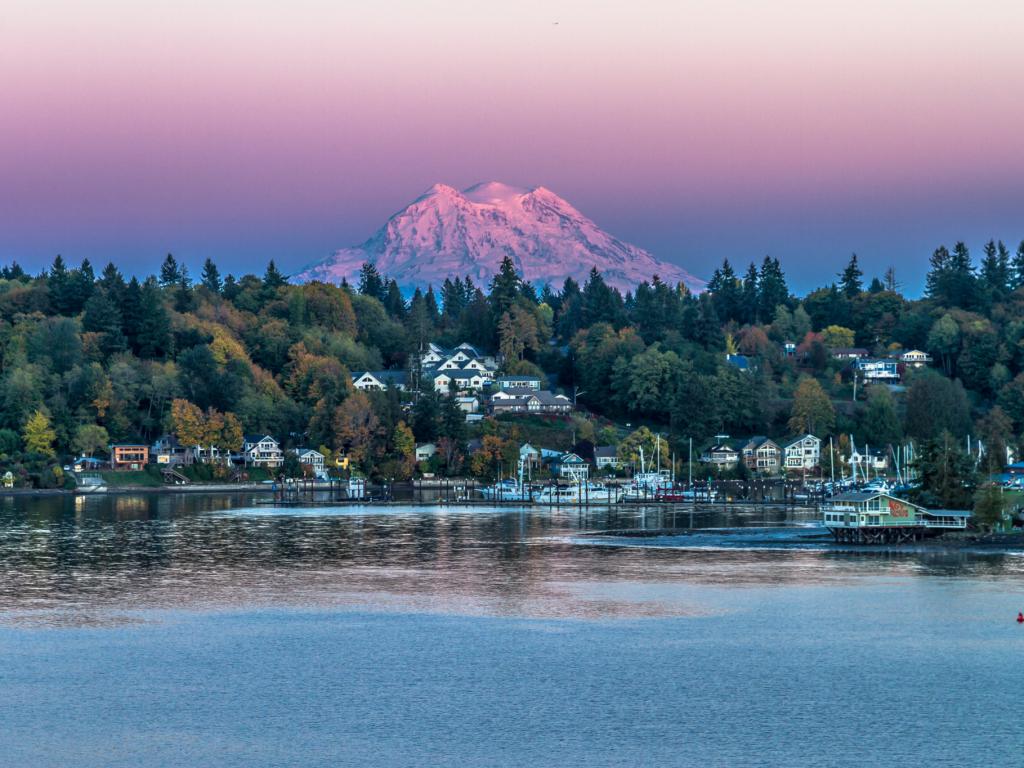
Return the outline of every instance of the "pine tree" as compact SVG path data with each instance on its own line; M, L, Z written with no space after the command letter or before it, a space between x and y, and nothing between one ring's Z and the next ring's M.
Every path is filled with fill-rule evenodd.
M500 263L499 268L491 283L489 300L495 316L499 317L510 309L520 294L521 284L521 279L516 271L514 263L509 256L505 256Z
M222 284L218 268L210 258L207 258L204 263L201 279L204 286L214 294L220 294L222 288Z
M741 299L741 318L742 322L749 324L757 324L760 315L759 296L759 281L758 272L755 264L751 262L743 280Z
M70 314L70 284L69 272L61 255L57 255L47 275L47 284L51 305L58 314Z
M1012 289L1016 290L1024 286L1024 239L1018 246L1010 267L1010 284Z
M172 254L168 253L160 269L160 284L164 287L169 287L174 286L181 280L181 273L178 263Z
M360 294L374 298L384 303L387 297L387 290L379 272L374 264L368 261L363 263L360 269L360 277L358 290Z
M269 293L272 296L276 295L277 289L287 284L287 277L279 271L275 264L274 260L270 260L264 273L263 278L263 283L264 291Z
M122 330L123 318L119 307L111 298L106 290L101 289L94 292L85 305L82 320L83 331L100 334L100 347L104 354L108 356L122 350L126 347L126 340Z
M773 317L777 306L786 303L789 297L789 292L779 260L766 256L762 264L758 279L759 297L759 311L761 319Z
M145 358L157 358L169 356L172 352L172 340L170 319L165 308L161 294L154 280L150 278L141 286L140 297L140 322L136 345L139 356Z
M854 298L862 292L863 288L863 273L858 264L858 256L854 253L851 257L846 267L840 275L840 286L842 291L847 298Z
M384 302L385 308L389 315L400 321L404 319L406 312L406 304L396 280L391 280L388 285Z

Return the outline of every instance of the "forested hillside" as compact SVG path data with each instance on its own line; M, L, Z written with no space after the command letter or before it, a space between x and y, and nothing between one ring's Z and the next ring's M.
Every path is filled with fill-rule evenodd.
M904 298L896 270L866 279L854 256L839 274L822 274L822 287L802 297L791 296L780 261L769 257L740 274L726 261L699 296L655 278L623 296L594 272L582 287L570 279L561 286L535 286L522 282L507 260L489 287L456 278L406 299L393 281L365 265L359 285L293 284L271 262L262 275L223 276L209 259L196 279L170 255L157 276L127 276L111 263L96 274L88 261L71 268L59 256L45 273L31 277L14 263L0 272L0 455L24 482L58 483L40 468L72 455L102 453L111 441L151 441L176 425L186 404L197 408L212 439L233 450L239 431L273 433L287 446L312 445L347 455L363 472L396 475L411 471L413 444L447 438L438 472L466 471L468 437L492 433L487 455L469 466L485 471L503 450L494 422L468 427L450 399L429 393L357 392L351 387L351 370L414 369L417 353L429 342L452 346L465 341L503 357L505 371L543 376L551 387L576 398L582 413L571 420L576 436L593 440L645 424L667 434L677 450L690 438L704 446L716 435L781 435L807 431L881 445L912 438L920 440L981 438L998 464L1024 431L1024 244L1014 252L993 241L976 265L964 244L935 250L923 299ZM894 349L923 349L935 359L932 367L904 372L900 387L862 386L856 400L848 364L829 353L841 347L863 347L876 356ZM739 354L750 363L746 370L726 361L727 354Z

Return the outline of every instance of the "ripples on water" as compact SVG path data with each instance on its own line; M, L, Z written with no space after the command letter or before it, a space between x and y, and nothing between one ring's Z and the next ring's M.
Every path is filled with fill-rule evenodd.
M353 606L373 609L525 617L585 618L699 615L707 611L689 598L685 585L821 585L868 577L928 575L990 579L1021 578L1024 560L1006 555L924 550L835 550L803 512L754 509L676 511L654 508L604 511L373 507L284 509L266 506L260 497L181 495L9 498L0 501L0 619L9 623L94 624L142 621L133 611L185 607L196 610L263 605L322 607ZM641 529L659 534L650 536L616 535ZM675 590L654 589L659 584L677 585Z

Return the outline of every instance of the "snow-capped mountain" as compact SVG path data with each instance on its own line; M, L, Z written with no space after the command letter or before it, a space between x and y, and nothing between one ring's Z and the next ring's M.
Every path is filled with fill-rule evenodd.
M646 251L610 236L558 195L545 188L522 189L496 182L478 184L462 191L439 183L391 218L368 240L359 246L342 249L326 259L305 268L294 278L299 281L321 280L326 282L355 281L362 263L370 260L383 275L395 279L403 289L441 283L446 277L469 276L479 285L486 287L505 254L511 257L521 275L536 284L547 283L558 289L569 275L582 284L593 266L597 268L607 282L625 291L656 275L669 284L681 282L698 291L705 283L674 264L659 261Z

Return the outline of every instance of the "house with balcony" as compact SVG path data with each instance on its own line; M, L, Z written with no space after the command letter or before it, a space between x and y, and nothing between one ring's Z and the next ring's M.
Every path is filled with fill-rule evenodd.
M546 390L537 391L517 389L515 390L501 390L493 394L490 401L492 414L497 415L505 413L561 414L570 413L573 408L572 401L564 395L556 395Z
M596 468L600 470L609 469L618 469L620 465L616 446L610 445L605 446L594 446L594 461Z
M821 439L809 434L805 434L783 442L784 462L786 471L805 471L818 467L821 457Z
M949 530L964 530L971 513L967 511L945 510L930 510L882 491L863 490L844 493L831 498L822 508L822 521L838 542L862 544L884 544L909 542Z
M312 448L300 447L292 450L299 462L305 467L309 467L309 471L316 477L322 477L326 475L325 465L326 457L320 452Z
M516 375L517 376L506 376L498 377L495 381L495 385L498 390L527 390L540 391L541 387L541 377Z
M740 458L740 452L726 442L719 442L709 448L701 455L700 460L703 463L708 464L721 470L726 470L731 469L738 465Z
M196 459L194 448L182 445L174 434L164 434L154 442L150 454L158 465L169 467L178 466L191 466Z
M893 383L900 381L901 375L899 367L900 363L896 360L876 358L863 358L857 360L854 364L855 369L865 382Z
M929 365L932 361L932 357L923 351L914 349L902 352L898 358L906 367L920 368Z
M268 469L280 468L284 462L284 455L279 442L273 436L256 434L243 436L242 458L246 466L267 468Z
M749 470L765 474L775 474L781 470L783 458L782 450L776 442L765 436L755 436L746 443L742 450L743 459Z
M110 463L113 470L139 470L144 469L149 460L149 446L142 444L126 444L113 444L109 446L110 452Z

